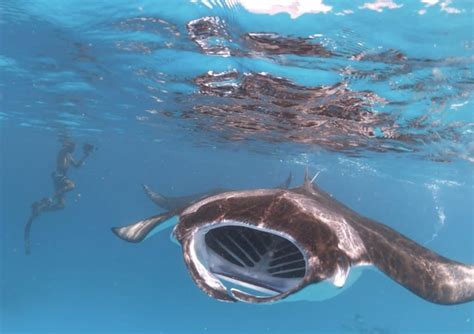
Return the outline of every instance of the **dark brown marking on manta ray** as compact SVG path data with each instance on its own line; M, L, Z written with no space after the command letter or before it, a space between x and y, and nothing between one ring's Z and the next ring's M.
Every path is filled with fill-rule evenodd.
M387 226L364 217L347 207L313 184L306 175L303 186L289 189L263 189L225 192L203 197L186 206L128 226L113 229L114 233L126 241L135 242L143 240L150 231L174 214L180 218L172 233L182 245L184 260L195 283L206 293L216 299L226 301L241 301L259 303L280 300L302 289L308 285L328 281L339 287L344 284L351 267L362 265L373 265L397 282L425 300L440 304L456 304L474 301L474 266L450 260L435 253L411 240ZM270 291L269 295L259 296L232 288L229 292L222 281L230 279L241 286L250 285L258 290Z

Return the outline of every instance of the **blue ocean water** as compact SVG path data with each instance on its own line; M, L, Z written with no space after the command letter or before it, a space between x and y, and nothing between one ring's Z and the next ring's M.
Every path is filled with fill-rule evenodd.
M319 302L304 301L259 305L220 302L210 298L195 285L185 267L180 248L170 241L169 230L139 244L127 244L114 236L109 228L129 224L160 211L142 192L143 182L166 195L179 196L219 187L241 189L273 187L292 173L294 187L302 182L305 168L318 175L317 184L354 210L389 226L442 255L464 263L474 263L473 85L474 7L471 1L428 0L328 1L92 1L62 0L12 1L0 1L0 274L0 333L468 333L474 332L474 304L439 306L420 299L379 272L367 270L352 287L335 298ZM82 143L92 143L96 148L79 169L70 168L69 175L77 187L66 195L65 209L41 214L32 225L32 254L24 255L23 231L33 203L54 193L51 174L56 169L56 157L65 136L76 143L75 158L81 157Z

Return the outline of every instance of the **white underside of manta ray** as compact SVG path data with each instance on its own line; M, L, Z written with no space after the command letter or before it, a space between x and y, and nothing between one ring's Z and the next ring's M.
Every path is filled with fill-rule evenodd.
M313 184L306 174L303 185L290 189L291 176L278 188L235 191L216 189L206 193L174 198L164 196L154 192L144 185L145 191L156 204L168 211L123 227L112 228L113 232L122 239L131 242L140 242L158 232L174 225L173 236L182 248L185 262L193 280L207 295L222 301L240 301L256 303L303 299L310 300L323 300L334 296L348 288L360 276L360 269L369 266L376 268L423 299L440 304L458 304L474 300L474 266L453 261L434 253L385 225L359 215Z

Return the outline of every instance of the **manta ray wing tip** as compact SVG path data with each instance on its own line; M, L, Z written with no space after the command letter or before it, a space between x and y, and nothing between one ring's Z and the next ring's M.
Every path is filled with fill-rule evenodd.
M130 236L129 230L126 225L125 227L112 227L111 230L116 236L125 241L133 243L137 243L141 241L143 239L140 239L134 238Z

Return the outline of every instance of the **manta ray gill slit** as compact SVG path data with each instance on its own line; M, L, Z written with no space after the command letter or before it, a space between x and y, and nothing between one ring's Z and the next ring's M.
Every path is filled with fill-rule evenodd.
M254 295L258 293L262 293L268 296L275 296L291 290L300 284L307 272L307 259L300 247L289 237L277 231L262 229L236 222L226 224L210 225L198 230L195 234L195 252L200 263L210 274L219 279L227 287L236 286L245 289L247 293Z

